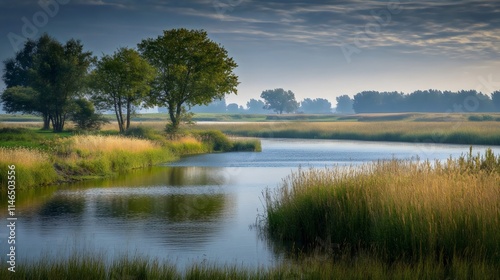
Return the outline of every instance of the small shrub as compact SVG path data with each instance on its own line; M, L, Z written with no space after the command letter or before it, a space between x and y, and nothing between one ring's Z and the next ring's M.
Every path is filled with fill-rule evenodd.
M258 152L262 151L261 143L260 140L256 139L253 139L249 140L234 140L232 143L232 151L243 151Z
M207 143L212 151L216 151L220 152L231 151L232 147L232 143L228 137L220 131L216 130L210 130L206 131L196 132L196 135L200 138L202 142Z
M142 126L138 126L136 127L132 127L126 130L125 134L126 136L130 136L138 138L147 139L157 141L163 140L164 138L154 129L150 127Z
M75 123L77 130L88 131L93 131L100 130L101 126L110 122L101 114L96 112L94 106L90 101L83 99L79 99L75 101L73 111L70 116L70 119Z

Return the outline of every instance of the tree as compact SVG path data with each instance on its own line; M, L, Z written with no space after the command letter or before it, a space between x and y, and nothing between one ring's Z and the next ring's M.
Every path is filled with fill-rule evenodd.
M239 105L235 103L231 103L227 105L227 110L226 108L227 113L238 113L239 111Z
M39 48L38 53L35 57L33 71L34 75L33 88L38 91L42 99L42 104L48 105L48 112L53 128L54 132L61 132L64 128L65 122L74 101L84 88L88 69L93 59L90 52L83 52L83 46L80 41L72 39L68 41L63 45L54 39L47 36L41 39L50 41Z
M232 71L238 66L222 46L209 39L206 32L202 30L172 29L174 30L164 31L162 36L156 38L143 40L139 45L139 49L144 57L159 71L152 86L149 105L167 106L171 122L170 129L175 132L179 127L182 111L185 106L191 107L195 105L207 105L215 99L222 99L226 94L237 93L238 78Z
M96 112L93 103L85 99L81 98L76 100L75 100L73 109L70 115L70 119L76 124L77 129L82 130L99 130L102 125L110 122L101 114Z
M500 91L496 91L491 94L491 96L492 102L497 112L500 112Z
M350 114L354 113L353 106L353 100L347 95L344 95L336 97L337 104L336 108L336 112L342 114Z
M134 108L139 106L145 101L148 94L151 89L150 84L153 80L156 73L154 68L135 50L126 48L121 48L112 55L104 55L98 62L95 69L91 75L91 87L93 91L92 98L99 108L106 109L113 108L119 127L120 133L124 133L130 126L130 120L131 116L134 112Z
M204 113L225 113L227 108L225 99L223 98L221 99L216 99L207 105L201 105L194 106L191 108L191 112ZM168 112L167 108L164 108L167 110L164 112Z
M318 114L326 114L331 113L331 104L327 99L319 98L314 99L306 98L301 103L299 110L305 113Z
M83 47L79 41L72 39L63 44L44 33L37 41L28 40L25 44L23 49L17 53L15 57L5 61L3 79L8 88L21 86L26 88L21 93L20 89L6 91L2 94L2 98L6 103L8 110L16 108L16 110L20 109L24 113L33 113L43 116L44 129L48 129L51 121L55 133L63 130L65 121L73 101L83 88L87 71L92 59L90 52L83 52ZM24 98L20 99L16 98L16 94L22 94Z
M262 100L250 99L246 104L249 113L266 113L267 110L265 108L264 110L265 104Z
M39 54L39 50L44 49L44 46L52 40L48 35L45 34L36 41L29 39L25 44L23 49L16 53L15 57L4 61L4 69L2 78L8 88L3 92L1 97L5 110L9 113L19 112L38 115L42 116L43 122L43 129L46 130L50 129L50 120L48 104L44 103L39 92L33 89L34 81L35 56Z
M260 97L264 99L265 103L264 109L268 109L273 110L278 113L281 114L284 112L290 113L295 111L298 107L298 103L296 102L294 93L290 90L286 91L281 88L271 90L266 90L261 93Z

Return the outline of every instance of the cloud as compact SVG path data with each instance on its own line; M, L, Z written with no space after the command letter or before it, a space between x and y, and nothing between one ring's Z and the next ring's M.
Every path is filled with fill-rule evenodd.
M115 18L126 18L119 14L127 11L127 16L136 12L143 15L142 21L147 17L161 19L161 22L170 22L177 26L200 26L207 30L243 43L247 40L263 40L316 47L337 48L342 45L349 44L361 50L369 50L390 49L395 52L404 53L419 53L427 55L440 55L454 58L481 59L498 58L500 50L500 2L484 0L458 1L446 0L439 1L381 0L364 1L360 0L316 0L307 2L302 0L287 1L283 0L194 0L190 1L136 0L71 0L68 5L75 7L82 6L82 11L89 13L81 17L92 18L89 11L105 9L109 16L103 24L108 24ZM10 11L36 9L36 1L19 0L9 6ZM138 24L148 25L144 21ZM97 20L94 25L101 23Z
M209 18L232 23L224 28L228 34L238 33L242 35L246 32L251 37L260 36L267 40L280 40L302 44L326 46L339 46L343 44L354 44L363 49L391 48L402 53L420 53L434 55L443 55L455 58L480 58L497 57L499 53L500 31L500 4L496 1L477 0L473 1L421 1L417 2L401 1L316 1L309 2L295 1L261 1L243 2L239 5L235 5L222 14L204 7L192 7L189 15Z

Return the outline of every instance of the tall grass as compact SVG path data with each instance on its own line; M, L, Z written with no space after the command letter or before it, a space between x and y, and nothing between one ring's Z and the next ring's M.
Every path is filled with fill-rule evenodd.
M227 134L248 137L283 138L331 139L365 140L370 141L389 141L412 142L492 145L500 145L500 126L495 122L420 122L398 121L381 121L379 122L278 122L254 123L232 123L210 124L199 124L194 127L200 129L217 129Z
M123 172L130 169L138 168L152 165L158 163L172 160L176 157L167 149L162 148L162 146L149 140L116 136L80 135L69 138L60 139L56 142L54 152L57 156L56 167L65 174L71 176L94 175L108 175L114 172Z
M218 265L207 263L192 264L182 271L169 262L162 263L145 257L120 258L108 264L102 255L74 255L67 259L61 260L44 259L30 263L18 262L15 273L7 271L6 262L0 263L0 279L10 280L21 279L56 279L61 280L83 279L206 279L307 279L408 279L497 279L500 274L500 267L492 263L484 261L471 262L455 259L448 266L428 259L423 259L414 264L410 264L398 261L390 265L378 259L365 255L361 255L354 259L329 260L318 258L308 258L297 261L286 261L273 267L263 268L250 268L239 265Z
M266 191L267 218L266 223L270 237L285 246L307 250L321 247L332 252L352 253L369 252L385 260L393 261L400 259L415 261L426 259L445 262L457 258L468 260L488 260L500 263L500 158L489 150L484 157L468 155L455 160L450 159L445 163L438 162L382 161L357 167L300 170L286 178L276 192Z
M15 177L15 183L17 189L27 188L38 185L43 185L51 183L57 179L57 175L55 171L52 167L51 160L47 153L35 149L21 148L6 148L0 147L0 187L7 187L9 166L14 165Z

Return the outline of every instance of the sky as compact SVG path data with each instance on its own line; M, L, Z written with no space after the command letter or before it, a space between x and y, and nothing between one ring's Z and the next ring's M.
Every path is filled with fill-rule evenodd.
M72 38L81 40L85 49L99 57L105 54L111 54L120 47L136 47L141 40L160 36L164 30L176 28L201 29L206 31L211 39L225 47L238 66L235 70L240 82L237 94L226 97L228 103L234 102L244 106L250 98L258 99L263 90L278 88L293 91L298 101L308 98L326 98L335 106L337 96L346 94L352 96L364 90L393 91L408 93L421 89L453 90L474 89L487 94L500 89L500 0L449 1L401 0L396 1L326 0L301 1L267 0L195 0L189 1L127 0L0 0L0 61L12 57L28 38L36 39L45 32L62 42Z

